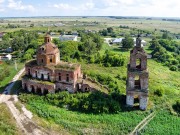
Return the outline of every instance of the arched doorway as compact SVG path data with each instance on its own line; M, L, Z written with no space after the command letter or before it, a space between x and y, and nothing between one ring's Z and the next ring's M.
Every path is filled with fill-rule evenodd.
M43 94L44 95L48 94L48 89L44 89Z
M36 92L38 95L42 95L41 90L42 89L38 87L36 91Z
M27 84L25 82L24 86L24 90L27 90Z
M35 89L33 85L31 85L31 91L34 95L35 92Z
M28 76L30 76L31 75L30 70L29 68L28 70Z
M41 79L44 80L44 76L45 75L41 74Z

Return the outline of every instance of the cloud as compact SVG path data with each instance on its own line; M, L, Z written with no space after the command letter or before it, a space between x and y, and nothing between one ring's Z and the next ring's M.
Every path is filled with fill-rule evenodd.
M0 4L4 2L4 0L0 0Z
M90 10L94 8L94 3L92 2L88 2L80 4L76 5L73 5L65 3L60 3L51 5L50 3L49 6L49 7L58 8L56 9L65 10L70 10L68 11L77 10L75 11L82 10Z
M3 5L4 1L4 0L0 0L0 12L6 11L5 10Z
M34 16L32 15L40 16L47 15L52 16L57 15L68 16L66 15L73 16L82 16L86 15L93 16L126 16L159 16L166 17L164 16L175 17L180 17L179 13L180 1L180 0L80 0L74 1L66 0L59 0L59 2L56 0L52 0L48 2L45 2L41 0L37 1L31 0L33 1L25 0L0 0L0 12L4 12L3 16L12 16L10 15L17 16ZM23 11L29 11L28 13ZM18 12L13 12L13 11L17 11Z
M7 7L14 10L24 10L31 11L31 12L35 11L35 8L31 5L26 4L28 5L26 5L21 2L23 1L20 1L8 0L8 4Z
M50 4L50 7L53 7L58 9L67 10L77 10L77 8L73 6L72 6L69 4L60 3L58 4L54 4L51 6Z

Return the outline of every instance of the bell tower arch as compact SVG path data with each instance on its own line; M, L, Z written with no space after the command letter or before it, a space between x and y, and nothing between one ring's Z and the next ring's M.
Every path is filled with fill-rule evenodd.
M141 40L139 36L136 39L136 45L130 52L130 62L127 67L128 67L127 74L126 94L126 105L132 107L134 104L134 97L139 97L139 106L141 110L145 110L147 108L148 96L148 81L149 73L147 69L147 55L144 50L141 46Z

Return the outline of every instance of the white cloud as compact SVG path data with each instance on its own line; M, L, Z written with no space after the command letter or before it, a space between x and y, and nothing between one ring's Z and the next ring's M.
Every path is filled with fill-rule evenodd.
M4 0L0 0L0 4L4 2Z
M80 4L76 5L73 5L65 3L60 3L51 5L50 3L49 6L49 7L53 7L61 10L70 10L68 11L77 10L75 11L84 10L90 10L94 8L94 3L92 2L87 2L85 3Z
M85 3L81 5L80 4L80 9L83 10L89 10L93 9L95 5L94 4L93 2L88 2L86 3Z
M70 5L70 4L58 3L60 4L55 4L51 6L50 4L50 7L52 7L64 10L77 10L77 8L73 6Z
M30 16L37 15L41 16L46 15L61 15L78 16L76 15L82 16L86 15L95 16L145 16L158 16L163 17L167 16L172 17L180 17L179 10L180 4L180 0L87 0L69 1L71 0L63 1L65 0L55 3L53 0L49 2L46 2L42 7L42 2L38 1L38 0L32 4L26 4L29 3L25 0L0 0L0 12L2 12L7 13L2 15L6 16L5 15L9 16L13 15ZM28 12L28 15L25 11L36 11L34 12ZM19 11L17 12L13 12L13 10Z
M122 16L153 16L166 17L164 16L171 17L180 17L179 13L180 1L178 0L100 0L96 1L94 0L95 5L94 7L98 9L98 15L102 15L109 16L107 15Z
M4 0L0 0L0 12L6 11L5 10L3 6Z
M23 1L20 1L8 0L8 4L7 7L11 9L18 10L22 10L33 11L31 12L35 11L35 8L31 5L26 5L21 2Z

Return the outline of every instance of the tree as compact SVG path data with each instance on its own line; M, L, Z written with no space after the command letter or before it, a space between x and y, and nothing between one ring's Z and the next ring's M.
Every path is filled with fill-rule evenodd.
M108 33L112 33L113 32L113 28L112 27L108 27L107 29Z
M159 46L159 43L155 38L151 40L153 41L150 42L150 44L149 48L152 49L157 48L155 47Z
M34 27L34 24L30 24L30 27Z
M108 31L104 29L103 29L101 33L103 36L107 36L108 35Z
M95 51L96 53L96 44L92 41L91 37L90 39L87 39L84 44L85 48L85 53L88 55L90 55L94 53Z
M132 48L134 44L133 38L132 38L129 36L125 36L125 37L122 41L122 47L128 49Z

